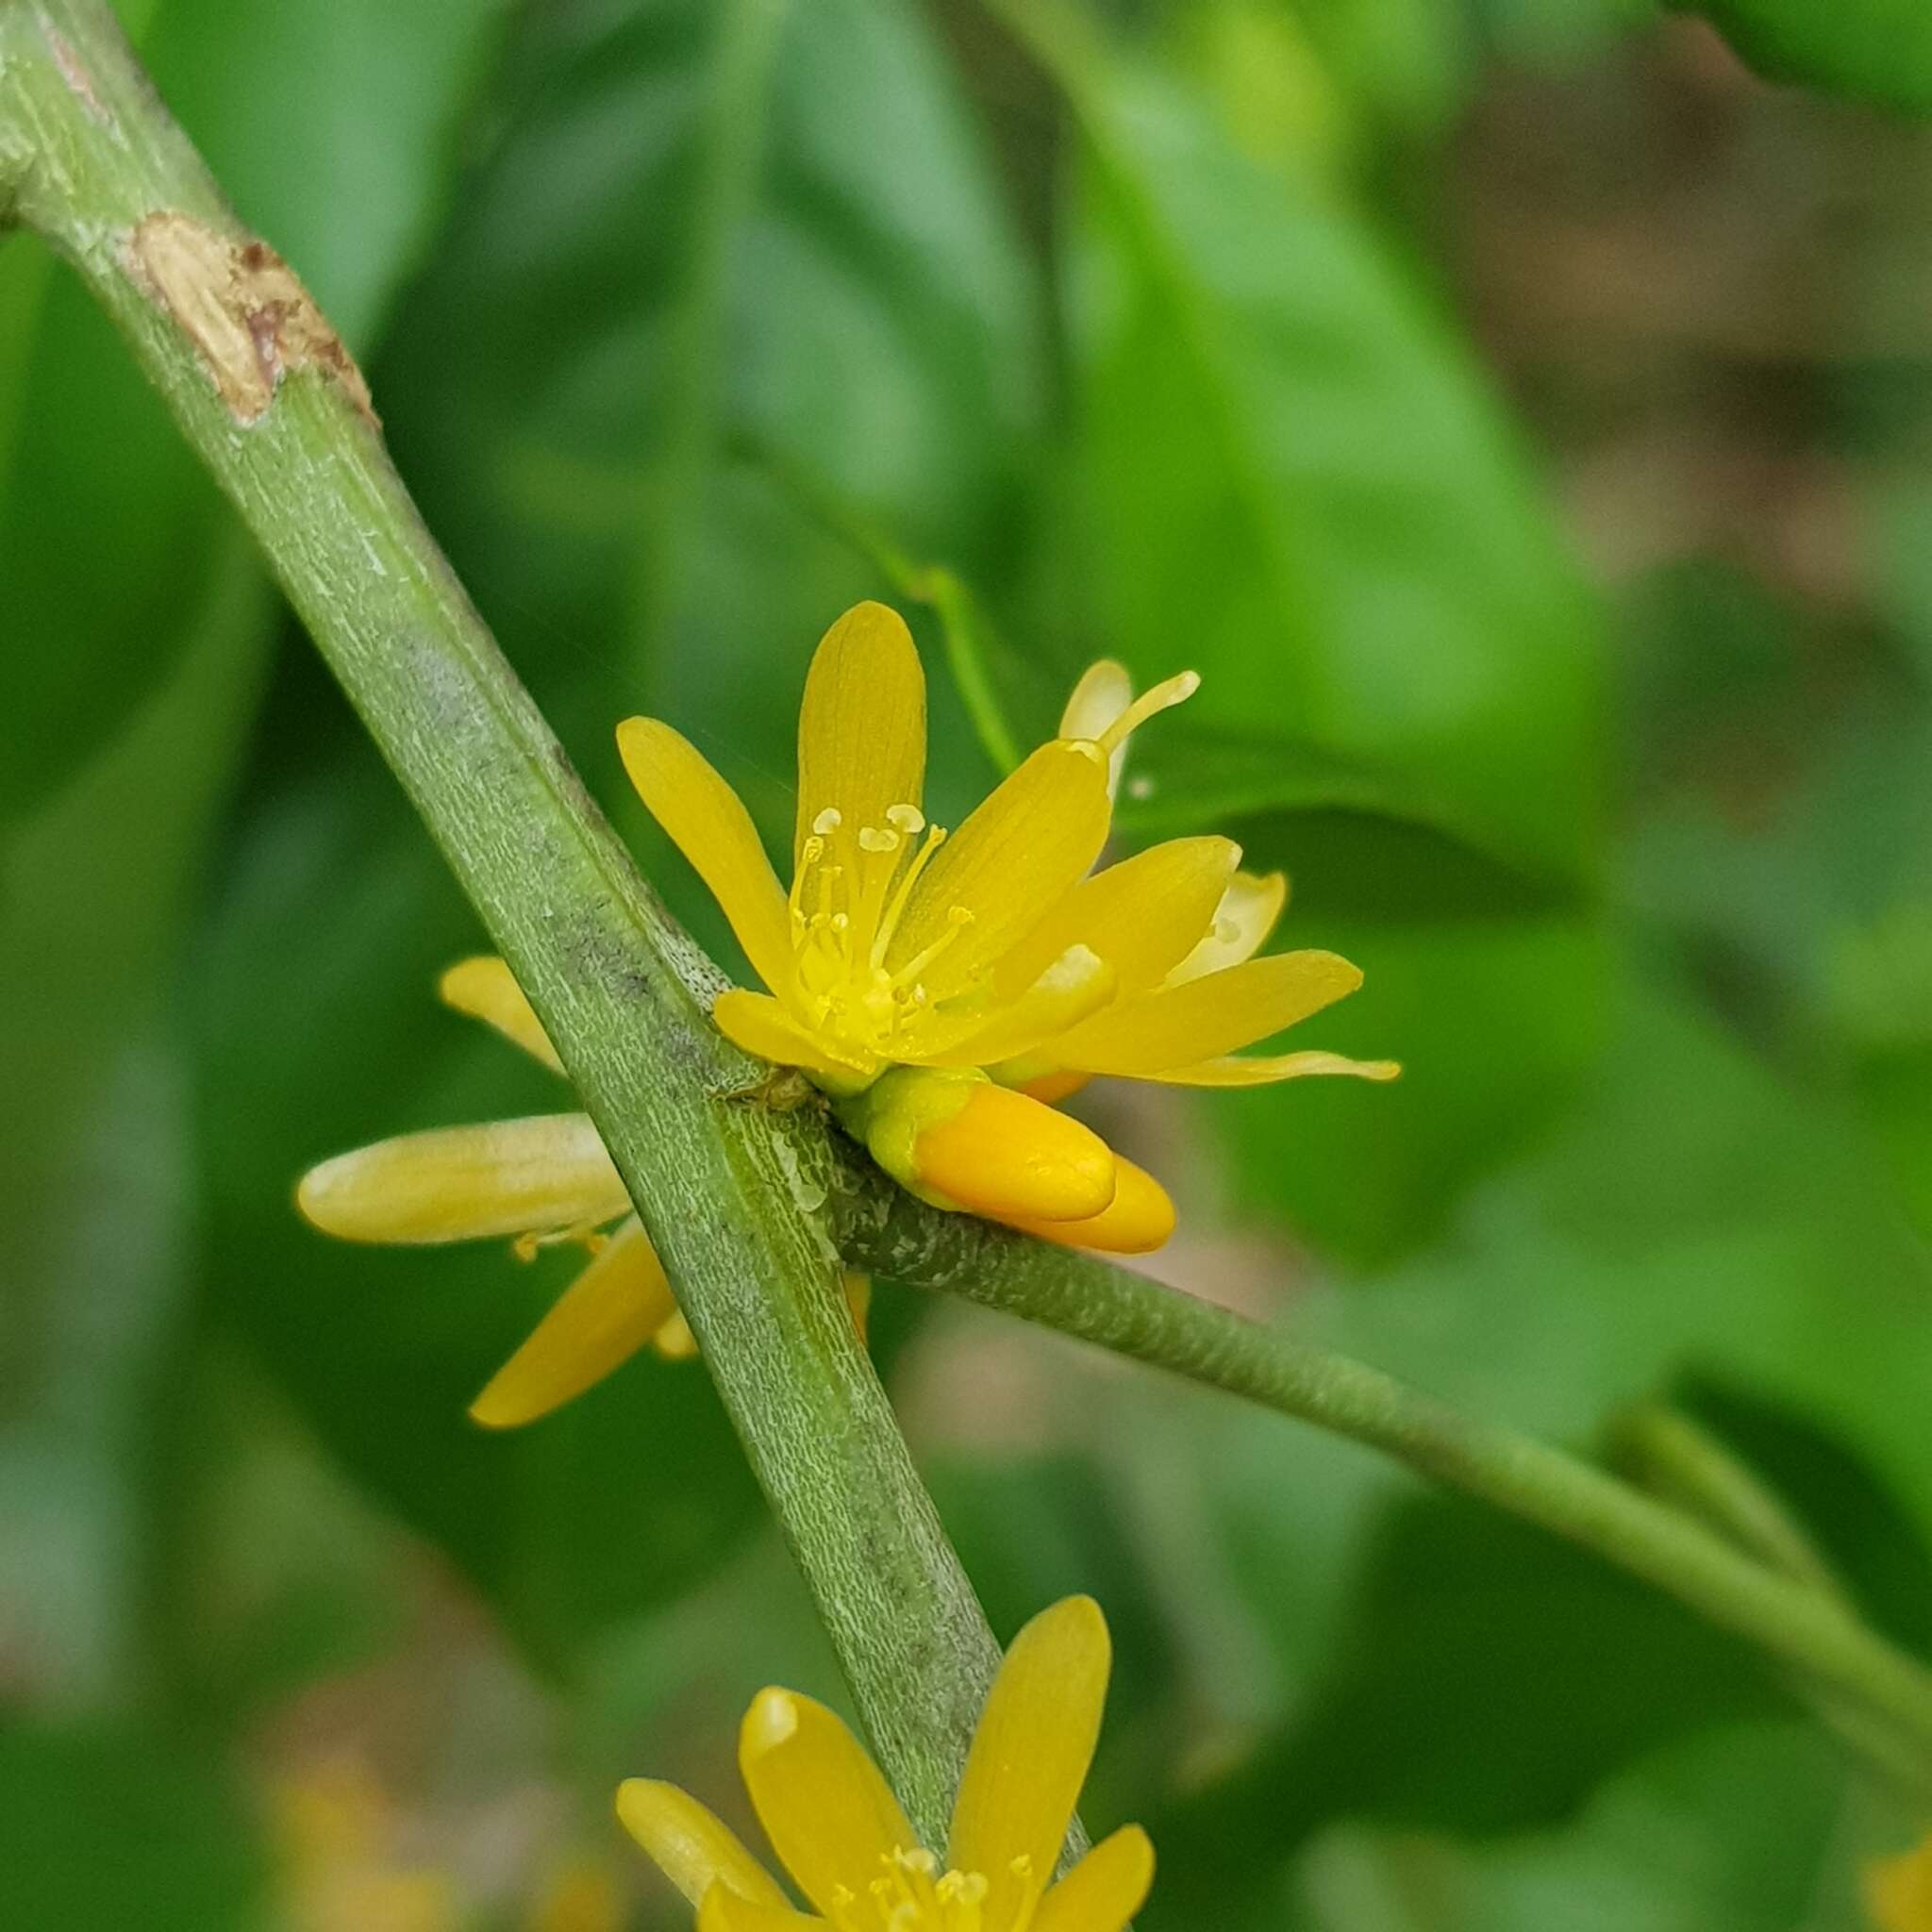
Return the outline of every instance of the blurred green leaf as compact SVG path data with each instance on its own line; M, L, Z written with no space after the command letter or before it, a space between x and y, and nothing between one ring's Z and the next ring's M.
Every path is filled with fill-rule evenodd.
M1812 0L1699 0L1698 7L1726 36L1745 58L1770 77L1918 113L1932 112L1932 19L1918 0L1833 0L1826 6Z
M0 1642L18 1661L23 1691L67 1707L94 1707L155 1669L144 1626L158 1493L169 1474L158 1448L192 1289L193 1174L190 1160L188 1076L173 1001L180 945L215 817L227 793L257 690L266 600L253 564L230 539L218 591L189 627L193 641L167 680L58 799L17 823L0 847L0 1208L7 1258L0 1274Z
M1442 325L1403 282L1365 224L1315 188L1249 163L1188 95L1148 68L1105 56L1079 31L1036 25L1033 33L1069 93L1085 141L1068 271L1078 417L1077 481L1091 520L1093 592L1110 641L1145 681L1188 661L1206 678L1191 722L1255 745L1307 745L1385 775L1391 789L1507 863L1556 878L1587 871L1595 841L1597 689L1591 612L1500 418ZM1067 25L1067 16L1030 8L1016 20Z
M48 277L18 242L8 251L8 276L26 271L0 314L0 582L6 583L11 676L0 745L0 818L21 810L75 772L170 671L223 555L220 502L111 329L69 276ZM504 0L290 0L266 8L245 0L152 0L124 9L157 78L242 210L302 272L355 347L362 348L442 194L452 158L455 116Z
M0 1919L9 1925L77 1932L256 1932L267 1923L267 1861L228 1779L175 1741L163 1743L128 1732L15 1726L0 1730Z
M1857 1899L1855 1850L1873 1837L1827 1742L1816 1732L1783 1724L1733 1724L1668 1744L1608 1784L1577 1822L1555 1830L1478 1843L1395 1833L1336 1832L1312 1850L1300 1874L1294 1923L1323 1932L1865 1932L1868 1924Z
M1174 1830L1158 1833L1165 1879L1175 1893L1208 1887L1245 1841L1286 1850L1325 1821L1354 1816L1474 1834L1518 1828L1568 1817L1608 1773L1659 1743L1711 1723L1776 1708L1772 1682L1749 1655L1674 1604L1537 1531L1457 1500L1417 1498L1388 1519L1341 1624L1340 1643L1319 1686L1276 1743L1188 1803Z
M911 550L973 564L997 541L1037 391L1033 289L947 73L917 12L881 0L824 0L811 7L678 0L642 9L607 6L529 13L513 48L508 117L402 326L386 372L398 450L425 479L426 508L520 659L538 676L566 637L606 668L604 732L619 702L647 703L762 769L765 788L788 784L792 708L810 644L845 601L881 585L858 548L816 522L774 471L792 473L819 495L876 518Z
M1371 813L1326 811L1230 823L1251 867L1289 869L1294 889L1277 943L1331 947L1356 961L1366 974L1363 989L1291 1036L1291 1043L1403 1061L1403 1077L1387 1087L1342 1080L1305 1080L1201 1100L1206 1128L1226 1151L1241 1204L1260 1215L1283 1218L1328 1250L1357 1262L1385 1262L1440 1231L1471 1185L1532 1144L1573 1100L1605 1041L1603 999L1609 974L1606 939L1592 919L1465 847Z

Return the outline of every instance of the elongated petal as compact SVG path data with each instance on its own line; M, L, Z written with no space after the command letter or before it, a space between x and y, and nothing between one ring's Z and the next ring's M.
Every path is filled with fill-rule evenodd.
M786 898L750 817L737 794L694 747L672 727L655 719L631 718L619 724L617 738L625 768L644 804L696 871L723 910L754 970L769 988L779 989L788 984L792 968L791 920Z
M922 1029L912 1037L918 1043L917 1059L932 1064L984 1067L1024 1055L1088 1018L1115 996L1119 981L1112 967L1086 946L1074 943L1013 1000L994 1008L991 1019L966 1022L962 1035L949 1042L930 1029Z
M559 1074L563 1072L561 1061L535 1012L506 961L494 956L476 956L458 962L445 971L439 984L439 994L452 1008L491 1024L512 1042Z
M817 648L807 681L800 717L798 746L798 810L793 861L823 813L833 809L851 835L864 827L886 828L891 807L921 805L925 754L925 693L923 671L908 630L899 614L880 603L864 602L848 610L829 628Z
M616 1812L626 1830L693 1906L703 1902L714 1885L723 1885L736 1896L765 1907L786 1908L789 1903L780 1888L734 1833L704 1805L677 1787L658 1780L626 1779L617 1790Z
M742 1723L740 1746L741 1773L766 1835L790 1874L820 1911L831 1914L841 1889L861 1898L893 1852L914 1850L918 1841L885 1780L844 1724L830 1710L809 1698L774 1687L758 1693Z
M1099 740L1134 701L1132 678L1125 667L1114 659L1101 659L1088 667L1076 682L1062 713L1058 735L1062 739Z
M631 1358L676 1312L671 1289L653 1247L634 1215L617 1230L474 1402L469 1412L475 1421L492 1429L519 1426L554 1411Z
M1138 1000L1113 1006L1055 1043L1053 1052L1069 1066L1091 1072L1141 1077L1218 1056L1266 1038L1304 1019L1358 988L1362 975L1352 963L1329 952L1305 951L1253 959L1221 973L1154 991Z
M1278 1056L1225 1056L1140 1076L1159 1083L1188 1086L1234 1088L1258 1086L1307 1076L1345 1076L1375 1081L1397 1079L1403 1068L1396 1060L1358 1060L1323 1051L1307 1051Z
M1289 886L1286 875L1277 872L1263 876L1238 871L1228 882L1205 937L1168 974L1169 984L1178 984L1241 963L1258 952L1278 921L1287 902Z
M1122 998L1155 987L1195 948L1224 902L1241 850L1233 841L1216 836L1167 841L1079 882L1041 924L999 961L994 983L1004 996L1012 997L1025 989L1072 945L1086 945L1114 969Z
M1116 1186L1112 1201L1096 1215L1081 1220L1046 1221L1002 1217L1014 1228L1066 1246L1108 1253L1142 1254L1158 1251L1171 1238L1177 1221L1173 1201L1159 1182L1136 1164L1115 1155Z
M1110 1644L1104 1616L1091 1597L1075 1596L1051 1607L1025 1624L1006 1655L975 1732L954 1809L948 1862L954 1869L984 1873L991 1884L984 1919L991 1926L1010 1924L1029 1872L1035 1886L1044 1886L1055 1868L1097 1739L1110 1666Z
M573 1112L428 1131L391 1139L324 1162L304 1176L297 1189L297 1208L315 1226L341 1239L376 1243L439 1243L598 1225L628 1210L625 1189L588 1116Z
M1116 1191L1117 1159L1104 1141L1073 1118L1018 1092L988 1081L976 1081L958 1109L919 1130L911 1143L910 1174L898 1175L942 1198L942 1204L1003 1221L1085 1221L1108 1206ZM868 1140L882 1165L894 1173L882 1135Z
M1130 674L1116 660L1102 659L1089 667L1076 683L1063 711L1058 735L1064 740L1099 741L1129 708L1135 698ZM1124 741L1115 747L1108 759L1108 786L1110 798L1117 794L1126 752Z
M825 1928L827 1922L817 1916L799 1913L788 1905L780 1907L751 1903L720 1882L706 1896L697 1920L697 1932L808 1932L808 1928Z
M723 992L714 1003L711 1016L721 1031L745 1051L764 1059L838 1080L871 1072L867 1061L836 1058L818 1039L798 1025L780 1003L767 994L735 989Z
M1106 840L1109 818L1104 762L1091 745L1056 741L1039 748L991 794L937 853L916 889L885 963L895 972L943 944L918 977L936 1003L964 990L1034 927L1090 868Z
M1118 1830L1088 1853L1060 1883L1047 1892L1030 1932L1119 1932L1143 1905L1154 1876L1154 1849L1144 1831L1134 1824Z

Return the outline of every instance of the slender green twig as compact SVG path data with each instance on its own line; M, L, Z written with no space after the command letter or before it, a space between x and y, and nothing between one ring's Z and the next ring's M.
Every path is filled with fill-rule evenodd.
M1611 1420L1606 1448L1611 1466L1650 1493L1688 1513L1771 1568L1855 1613L1853 1600L1826 1557L1781 1497L1730 1447L1689 1415L1661 1402L1637 1404ZM1932 1798L1932 1763L1888 1722L1824 1685L1813 1685L1808 1698L1823 1722L1890 1776L1909 1802L1923 1805Z
M16 156L14 211L70 261L123 331L191 441L237 508L538 1008L657 1241L728 1408L810 1584L874 1742L916 1824L941 1844L953 1789L998 1653L844 1310L832 1250L812 1214L826 1187L827 1141L815 1120L736 1100L762 1074L708 1024L715 975L639 878L427 533L389 461L356 368L285 264L239 225L183 133L153 93L103 0L0 0L0 155Z
M1811 1537L1762 1478L1727 1446L1683 1411L1652 1401L1633 1407L1612 1420L1607 1447L1611 1464L1648 1491L1699 1518L1773 1569L1843 1602L1843 1587Z
M841 1247L853 1265L1000 1309L1284 1412L1388 1453L1419 1473L1575 1541L1751 1641L1816 1685L1872 1713L1909 1744L1923 1770L1932 1767L1932 1673L1858 1621L1837 1598L1777 1573L1684 1514L1557 1449L1464 1414L1381 1372L1085 1255L1042 1247L980 1222L938 1213L854 1166L834 1199Z

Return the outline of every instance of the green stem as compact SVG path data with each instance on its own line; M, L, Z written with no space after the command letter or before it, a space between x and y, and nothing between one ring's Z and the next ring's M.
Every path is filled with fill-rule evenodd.
M1760 1562L1853 1612L1853 1601L1827 1559L1778 1494L1730 1447L1684 1412L1656 1402L1640 1404L1613 1418L1606 1443L1611 1465L1641 1488L1707 1525ZM1812 1686L1808 1699L1824 1723L1840 1733L1855 1750L1886 1772L1908 1802L1923 1807L1932 1795L1932 1765L1891 1724L1824 1686Z
M1783 1502L1740 1457L1689 1416L1661 1403L1643 1403L1613 1418L1607 1445L1610 1463L1642 1489L1704 1522L1771 1568L1842 1602L1846 1600L1842 1586L1820 1550Z
M1021 1239L984 1223L935 1211L854 1165L835 1198L840 1246L852 1265L991 1307L1266 1406L1387 1453L1420 1474L1562 1536L1659 1589L1795 1670L1807 1686L1841 1697L1907 1743L1922 1771L1932 1770L1932 1673L1863 1624L1835 1597L1782 1575L1682 1513L1557 1449L1464 1414L1386 1374L1091 1257Z
M151 91L104 0L0 0L0 141L14 215L65 256L118 325L188 437L257 538L286 591L533 1000L659 1248L730 1414L813 1591L871 1735L915 1823L937 1845L997 1650L843 1307L834 1255L813 1216L829 1182L828 1143L817 1119L742 1102L762 1072L722 1040L707 1019L716 977L638 876L427 533L389 461L353 365L286 268L239 225L191 145Z

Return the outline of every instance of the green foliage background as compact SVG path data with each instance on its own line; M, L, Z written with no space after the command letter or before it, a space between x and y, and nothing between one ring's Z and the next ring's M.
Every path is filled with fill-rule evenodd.
M790 821L791 722L810 645L845 603L898 591L881 558L948 566L972 592L981 669L1022 739L1043 734L1086 661L1204 673L1201 697L1140 740L1124 841L1217 827L1294 876L1291 940L1347 951L1370 977L1319 1042L1407 1063L1394 1090L1316 1083L1190 1103L1097 1095L1096 1116L1173 1179L1185 1215L1170 1278L1298 1324L1477 1409L1586 1448L1635 1399L1680 1401L1780 1489L1882 1628L1932 1641L1932 21L1900 1L1723 0L1709 24L1621 0L1215 0L1112 6L890 0L122 0L144 58L243 213L297 265L368 368L400 467L507 649L680 914L728 958L723 926L622 788L609 726L641 709L690 731L775 830ZM556 1290L567 1261L337 1249L298 1224L288 1193L304 1164L385 1132L558 1104L546 1079L433 1005L432 978L477 932L398 793L108 328L34 242L0 251L0 1923L66 1927L319 1925L287 1798L348 1762L383 1798L357 1856L445 1876L452 1926L566 1928L541 1903L572 1860L607 1874L624 1925L687 1923L608 1821L616 1778L650 1770L733 1804L728 1739L750 1690L774 1678L836 1696L830 1665L700 1370L641 1361L549 1424L503 1440L472 1429L462 1406ZM1145 1821L1163 1862L1146 1932L1854 1928L1858 1862L1916 1829L1744 1654L1583 1559L1286 1424L885 1288L879 1357L1000 1633L1072 1588L1107 1605L1121 1657L1090 1822ZM952 819L991 778L931 611L911 608L934 681L938 815Z

